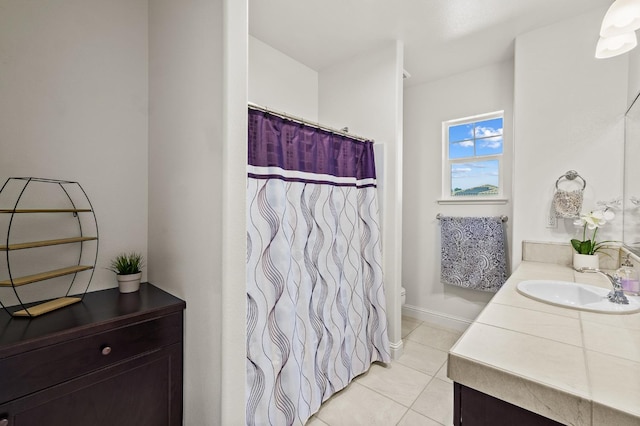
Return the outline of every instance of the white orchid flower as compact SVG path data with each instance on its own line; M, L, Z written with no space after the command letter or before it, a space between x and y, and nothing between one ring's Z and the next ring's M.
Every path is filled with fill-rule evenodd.
M589 230L593 230L600 227L604 225L615 218L615 214L611 211L607 209L603 210L598 210L591 212L587 214L582 214L578 220L574 221L574 225L579 226L584 226L586 225Z
M597 200L596 205L603 208L603 210L611 209L620 208L622 204L622 197L617 197L607 201L598 201Z
M605 209L602 213L603 215L604 220L608 221L612 221L615 217L615 213L613 211Z
M593 255L604 246L605 243L610 243L614 241L602 241L598 243L596 241L596 235L599 228L615 218L615 214L611 209L611 205L607 205L597 210L581 214L579 218L574 221L574 225L583 227L582 240L576 239L571 239L571 244L578 254L584 254ZM593 231L591 238L587 240L586 233L587 229ZM612 201L617 201L617 199Z

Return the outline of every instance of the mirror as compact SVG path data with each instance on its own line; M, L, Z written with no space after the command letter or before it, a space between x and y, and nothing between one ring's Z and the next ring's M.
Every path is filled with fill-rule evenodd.
M640 103L638 95L627 111L625 119L624 173L623 202L623 240L626 247L635 254L640 256Z

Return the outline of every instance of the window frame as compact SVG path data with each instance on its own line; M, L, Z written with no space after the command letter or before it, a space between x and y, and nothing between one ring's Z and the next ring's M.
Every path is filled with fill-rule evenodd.
M504 162L506 146L505 145L505 118L504 110L495 111L462 118L444 121L442 123L442 184L441 199L437 201L441 204L452 203L484 203L488 204L501 203L506 203L507 201L504 197ZM455 126L480 122L497 118L501 118L503 127L502 134L502 153L493 155L475 155L475 146L474 148L474 156L450 159L449 156L449 128ZM451 176L451 166L455 164L491 160L498 160L498 193L493 195L469 195L456 197L451 194L452 185ZM474 136L474 142L483 138L476 139Z

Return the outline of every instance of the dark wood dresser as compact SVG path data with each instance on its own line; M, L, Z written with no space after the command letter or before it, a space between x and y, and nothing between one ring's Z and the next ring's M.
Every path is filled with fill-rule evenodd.
M183 314L185 302L145 282L137 293L120 294L117 288L87 293L82 302L32 319L12 318L4 311L0 311L0 426L159 426L182 425L183 357Z

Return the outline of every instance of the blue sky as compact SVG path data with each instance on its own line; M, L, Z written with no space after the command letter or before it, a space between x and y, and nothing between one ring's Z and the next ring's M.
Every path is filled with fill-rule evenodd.
M486 160L484 161L478 161L462 163L454 163L451 167L451 183L452 189L456 188L467 189L487 184L496 186L499 186L498 160Z
M449 127L449 159L469 158L470 161L462 163L453 163L451 167L451 180L452 188L460 188L465 189L486 184L498 186L499 180L498 160L483 160L482 156L502 154L503 150L503 118L496 118L472 123L463 124ZM480 157L476 161L473 157Z

